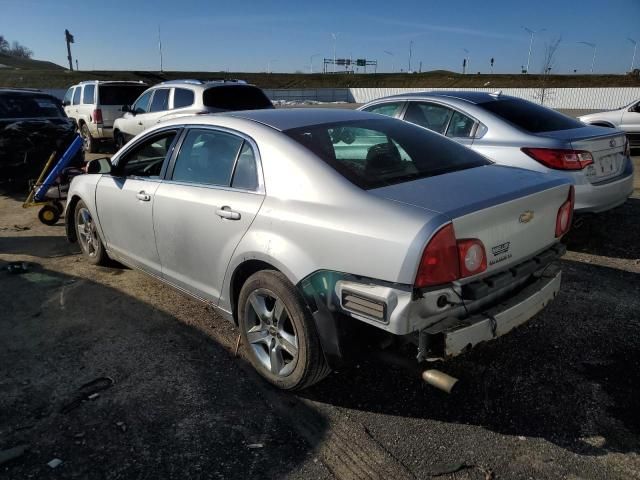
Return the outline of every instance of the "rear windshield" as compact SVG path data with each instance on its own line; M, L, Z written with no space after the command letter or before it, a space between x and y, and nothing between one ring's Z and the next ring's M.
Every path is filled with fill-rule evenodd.
M252 110L257 109L274 108L271 102L261 89L251 86L242 86L230 85L228 86L220 86L207 89L203 94L203 102L205 106L225 110Z
M579 128L583 127L584 125L573 119L548 108L520 99L505 99L478 104L478 106L498 116L523 130L533 133L538 133Z
M99 103L102 105L114 105L118 106L131 105L147 87L143 85L99 85Z
M58 100L52 97L46 96L15 94L4 94L0 96L0 118L5 119L38 118L50 118L52 117L61 118L65 116Z
M370 189L490 164L486 158L453 141L415 125L389 118L383 118L374 120L362 120L316 125L288 130L283 132L310 150L354 184L364 189Z

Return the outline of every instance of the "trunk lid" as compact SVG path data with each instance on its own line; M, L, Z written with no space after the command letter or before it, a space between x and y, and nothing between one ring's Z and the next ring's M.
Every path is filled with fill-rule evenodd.
M509 167L490 165L380 188L368 191L377 196L423 208L443 214L451 218L457 239L478 238L484 245L487 257L487 270L479 276L483 276L521 262L556 243L555 226L558 210L568 197L570 181L558 176ZM466 281L476 277L467 277Z
M583 169L587 178L591 183L598 183L613 179L623 174L625 163L624 149L626 138L625 133L616 129L594 126L586 126L582 128L542 133L537 135L545 137L568 142L573 150L585 150L592 154L594 163Z
M120 104L119 106L113 105L101 105L100 108L102 112L103 124L106 127L112 127L115 120L123 115L121 108L123 107Z

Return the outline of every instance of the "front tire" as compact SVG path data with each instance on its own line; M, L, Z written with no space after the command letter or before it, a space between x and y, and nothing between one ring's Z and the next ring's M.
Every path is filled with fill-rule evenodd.
M81 200L76 204L75 215L75 220L76 236L80 245L84 257L91 263L95 265L105 265L108 261L108 256L101 240L95 223L85 203Z
M271 270L264 270L254 274L246 281L241 290L238 303L238 317L242 338L251 363L261 376L274 385L285 390L299 390L310 386L321 380L330 373L309 311L306 307L300 294L282 273Z

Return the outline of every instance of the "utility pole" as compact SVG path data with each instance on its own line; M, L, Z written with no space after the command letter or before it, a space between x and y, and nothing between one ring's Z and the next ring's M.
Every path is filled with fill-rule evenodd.
M335 75L336 71L336 45L338 34L339 33L331 33L331 35L333 39L333 72Z
M386 50L383 52L385 53L390 56L391 56L391 73L395 72L394 71L394 53Z
M70 44L75 42L74 41L74 37L66 28L65 31L65 37L68 55L69 67L70 70L73 71L73 64Z
M75 61L76 65L76 71L79 71L78 63L78 59L76 57Z
M160 27L158 24L158 45L159 49L160 69L161 74L163 71L163 60L162 47L161 36Z
M494 63L494 59L493 56L490 60L490 69L492 75L493 73Z
M463 50L465 53L465 57L463 63L463 74L465 74L470 62L469 57L469 50L465 48Z
M310 73L313 74L313 59L318 56L322 56L321 55L320 53L317 53L310 56Z

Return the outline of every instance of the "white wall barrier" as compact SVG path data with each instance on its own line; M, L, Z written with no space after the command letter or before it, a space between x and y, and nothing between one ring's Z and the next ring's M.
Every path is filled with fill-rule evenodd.
M640 88L548 88L544 93L544 105L552 108L563 109L615 109L628 104L635 100L640 99ZM535 88L507 88L502 89L494 88L350 88L351 97L350 101L357 103L366 103L375 99L391 95L430 91L471 91L494 92L500 89L504 95L509 95L540 103L541 91Z
M500 89L503 94L520 97L540 104L540 90L533 88L507 88L503 89L491 88L357 88L318 88L316 89L265 89L266 94L273 100L296 102L312 101L325 102L342 102L365 103L375 99L387 96L414 92L435 91L477 91L494 92ZM545 106L560 109L575 109L596 110L615 109L628 104L635 100L640 99L640 87L634 88L550 88L545 91ZM60 98L64 97L65 89L42 89L46 92L50 93Z

